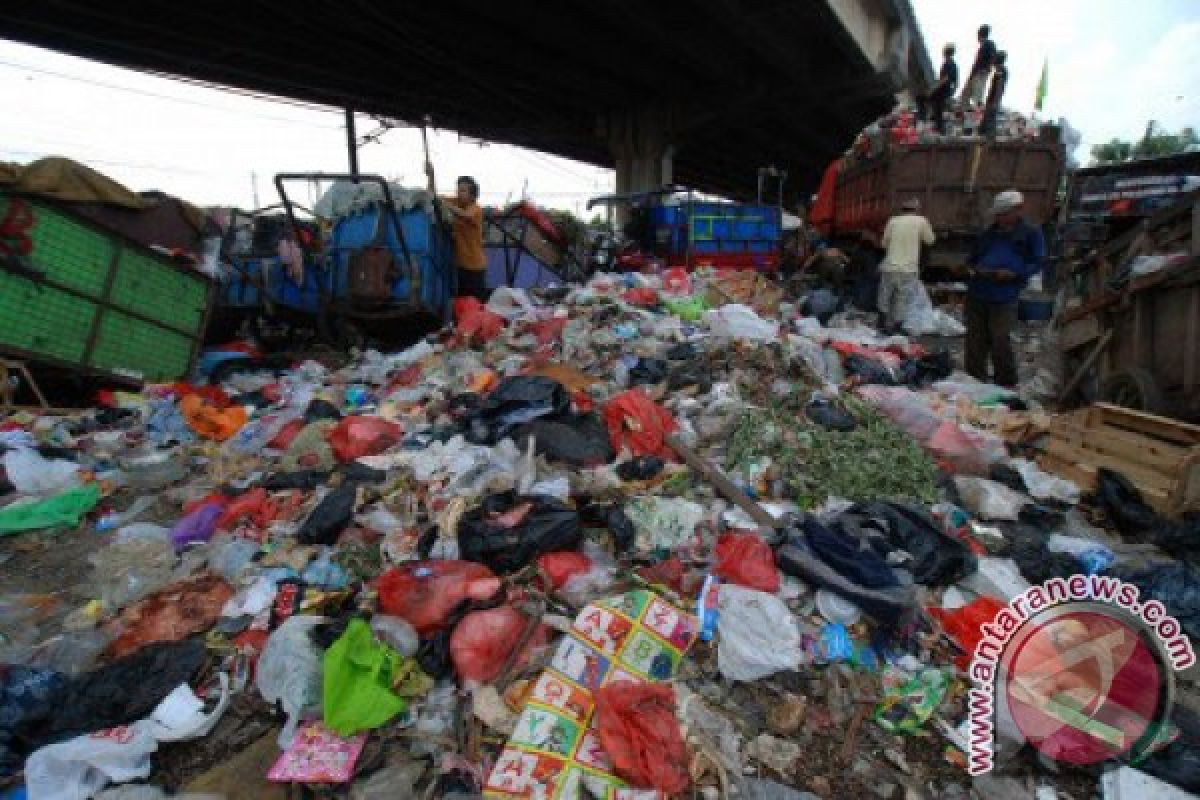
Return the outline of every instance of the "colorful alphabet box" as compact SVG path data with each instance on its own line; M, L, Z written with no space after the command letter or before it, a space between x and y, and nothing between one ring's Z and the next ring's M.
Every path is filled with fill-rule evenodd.
M671 678L698 633L698 619L668 603L649 590L637 590L586 607L575 620L571 632L561 643L548 668L538 677L513 733L492 770L485 787L485 797L506 800L521 798L559 800L594 797L610 800L649 800L662 797L659 791L632 788L612 774L610 762L591 723L594 709L593 690L619 680L662 682Z

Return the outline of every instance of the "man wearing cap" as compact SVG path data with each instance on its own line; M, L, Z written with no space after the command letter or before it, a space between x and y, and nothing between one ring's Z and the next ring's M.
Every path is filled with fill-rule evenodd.
M1045 243L1041 231L1022 218L1023 195L1015 189L996 194L991 209L993 222L978 238L965 270L968 280L968 292L965 309L966 332L965 370L979 381L991 381L1004 387L1015 387L1019 379L1011 337L1017 322L1017 305L1019 294L1030 278L1040 270L1045 256ZM992 364L993 376L988 375L989 358Z
M877 302L879 311L884 315L886 325L892 329L902 322L899 312L909 293L916 290L919 280L921 244L932 245L936 238L929 221L919 213L920 201L915 197L911 197L902 202L902 213L890 217L884 229L880 244L886 251L880 270L880 281Z

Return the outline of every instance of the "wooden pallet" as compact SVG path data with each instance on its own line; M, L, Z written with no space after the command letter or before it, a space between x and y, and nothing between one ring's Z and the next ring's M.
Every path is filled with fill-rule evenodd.
M1161 513L1170 515L1200 509L1200 426L1107 404L1097 404L1076 412L1057 416L1037 444L1039 464L1046 470L1073 481L1086 491L1094 490L1099 467L1107 467L1121 473L1139 488L1147 502Z

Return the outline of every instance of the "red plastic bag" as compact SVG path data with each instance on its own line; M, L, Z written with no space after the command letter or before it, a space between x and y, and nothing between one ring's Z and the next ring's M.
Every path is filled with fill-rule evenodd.
M287 450L300 431L308 424L304 419L296 419L288 422L284 425L268 443L268 448L280 450Z
M657 305L659 300L657 290L646 287L640 287L627 290L623 293L622 297L624 301L632 305L644 307L653 307Z
M947 634L953 639L964 652L955 658L956 666L965 671L969 668L976 646L983 637L982 626L991 622L1005 605L997 599L986 595L982 595L965 606L951 610L935 607L927 609L931 617L938 620Z
M529 622L529 617L509 605L496 608L468 613L456 627L450 639L450 653L456 671L462 680L488 683L499 677L508 659L520 640ZM547 643L547 632L545 626L539 624L514 663L519 666L527 664L532 650Z
M474 340L482 342L490 341L500 334L505 324L504 318L488 310L476 297L461 297L454 300L454 316L456 323L456 334L459 340L464 342Z
M663 289L664 293L679 295L690 295L692 291L692 284L690 278L686 269L682 267L674 267L665 271L663 275Z
M381 453L398 442L403 434L403 429L400 425L376 416L350 416L342 419L329 434L328 441L337 459L342 462L349 462L361 457Z
M487 600L501 589L501 581L485 565L465 561L443 560L414 562L398 566L383 574L376 583L381 608L384 613L404 618L422 635L428 635L444 628L452 611L464 599Z
M665 586L678 593L682 593L685 574L685 569L679 558L673 556L659 563L649 566L639 568L635 571L642 579L651 584L657 584Z
M567 317L551 317L551 318L539 321L531 326L531 332L534 334L539 345L547 345L559 341L562 337L567 321Z
M553 589L561 589L573 577L587 573L592 567L592 560L585 554L572 551L543 553L537 559L537 567L549 580Z
M674 712L675 700L673 689L669 685L620 681L599 688L595 694L598 734L602 746L612 761L615 774L637 787L657 789L668 794L682 793L689 785L687 750Z
M780 577L771 548L762 537L756 534L725 533L719 536L715 550L716 562L713 573L724 579L736 584L768 593L776 593L780 586Z
M266 490L262 488L256 488L241 495L228 504L217 521L217 528L223 530L229 530L235 527L243 518L248 518L257 528L264 528L270 524L278 514L279 509L277 504L270 498Z
M674 432L678 426L672 415L654 402L640 389L630 389L613 397L605 407L604 416L613 448L619 452L626 447L634 456L653 455L672 461L677 460L674 452L665 441L667 435Z

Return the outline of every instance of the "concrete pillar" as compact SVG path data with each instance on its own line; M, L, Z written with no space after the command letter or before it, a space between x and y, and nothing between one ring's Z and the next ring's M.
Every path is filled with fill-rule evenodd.
M670 113L660 107L607 113L599 118L599 133L609 147L614 157L616 177L616 193L623 194L653 191L673 182L673 159L675 148L671 141L673 129ZM617 206L617 225L623 225L629 220L628 207Z

